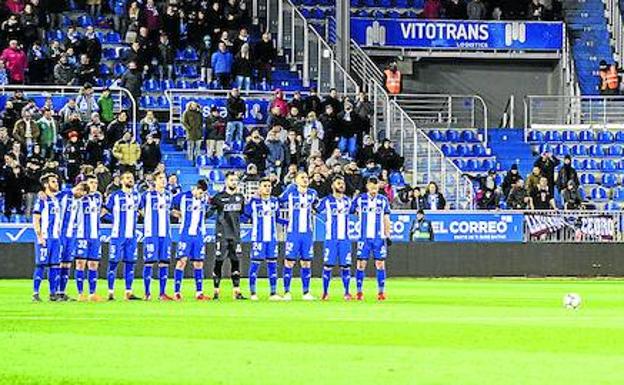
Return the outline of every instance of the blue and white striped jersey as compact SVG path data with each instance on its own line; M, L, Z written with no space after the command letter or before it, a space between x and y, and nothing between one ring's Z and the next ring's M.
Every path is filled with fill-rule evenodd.
M75 233L76 227L78 208L79 200L74 198L73 193L71 189L67 189L57 194L60 204L61 213L63 214L61 236L68 238L73 238Z
M99 239L100 220L102 205L102 195L98 192L97 192L83 196L77 203L76 234L77 239Z
M41 229L43 238L47 240L50 239L60 239L61 233L63 216L61 212L61 208L60 203L56 195L54 196L47 196L44 199L38 198L33 211L34 214L39 214L41 218Z
M337 198L332 195L329 195L322 199L317 206L317 211L319 215L324 214L326 240L349 240L349 219L352 201L349 197L345 196L341 198Z
M170 212L172 200L172 196L170 192L166 190L161 193L155 190L149 190L144 193L141 200L140 207L143 211L144 223L144 237L170 237Z
M258 197L252 198L245 206L244 215L249 218L251 218L252 224L252 229L251 238L252 242L273 242L277 241L277 217L279 214L279 200L275 197L272 196L265 200Z
M312 234L313 230L313 208L318 202L318 193L312 189L308 189L305 193L301 193L296 187L289 188L280 196L279 200L281 207L286 209L288 214L288 224L286 230L288 234Z
M127 193L120 189L111 194L107 202L105 207L112 217L111 239L131 239L137 237L136 228L139 205L141 201L140 193L134 190Z
M199 199L194 197L191 191L189 191L175 195L173 202L173 207L181 212L180 231L181 237L191 237L199 235L203 236L206 234L205 221L209 206L209 201L207 195Z
M378 193L374 198L367 193L362 193L352 201L351 213L357 213L359 222L360 232L360 239L385 239L385 227L384 216L390 213L390 206L388 198Z

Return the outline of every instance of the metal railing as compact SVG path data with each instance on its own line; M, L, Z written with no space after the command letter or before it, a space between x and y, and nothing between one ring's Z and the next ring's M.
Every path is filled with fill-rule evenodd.
M26 98L47 96L54 97L58 96L77 97L80 91L83 87L77 86L37 85L0 85L0 95L5 94L12 94L18 90L23 91ZM130 104L129 119L135 138L137 134L138 109L137 102L127 88L118 87L109 87L114 104L114 110L118 112L127 109L127 101ZM103 87L93 87L94 96L100 95L105 88Z
M454 208L464 209L471 208L473 204L472 197L473 193L471 180L462 176L462 171L444 155L434 142L419 128L417 124L398 102L387 94L381 83L381 71L361 49L352 41L351 60L351 69L362 82L364 90L373 106L372 133L378 139L388 138L394 142L398 151L406 160L405 167L410 172L412 179L412 185L423 185L432 181L437 183Z
M624 242L624 213L620 211L554 211L550 210L544 211L533 210L524 212L524 232L525 242L552 243L570 242L579 243Z
M624 128L624 96L526 96L524 102L525 128L587 128L620 129Z
M359 85L345 70L337 61L333 49L310 24L290 0L264 0L259 7L260 20L264 20L269 31L276 36L277 47L280 53L286 56L291 69L300 71L303 87L316 86L318 93L327 93L331 88L335 88L343 94L359 92ZM316 79L316 84L312 81Z

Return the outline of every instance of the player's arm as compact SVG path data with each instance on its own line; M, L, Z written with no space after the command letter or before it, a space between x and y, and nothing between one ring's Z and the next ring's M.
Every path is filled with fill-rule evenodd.
M37 238L37 242L41 245L45 244L41 227L41 212L43 208L43 203L40 198L37 202L33 211L33 227Z
M171 215L177 219L181 219L182 215L180 208L181 203L182 193L180 193L175 196L172 201L171 210Z
M389 202L386 198L384 201L384 215L383 217L385 234L386 238L390 238L391 229L392 223L391 225L390 215L391 211L390 208L390 204Z
M252 205L254 201L252 198L250 201L245 204L244 203L242 214L241 212L240 221L242 223L246 223L251 221L252 219Z
M350 214L355 214L359 212L359 205L360 197L358 196L352 200L350 208Z

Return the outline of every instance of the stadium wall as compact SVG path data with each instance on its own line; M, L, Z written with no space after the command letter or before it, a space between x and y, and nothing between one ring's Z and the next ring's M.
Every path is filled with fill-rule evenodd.
M523 124L524 97L528 95L563 95L561 67L557 61L549 60L524 60L520 59L506 60L489 59L485 60L456 59L452 60L444 59L427 59L414 62L412 74L404 77L403 93L470 94L477 94L483 98L488 107L488 120L491 127L497 126L511 94L515 95L515 109L516 113L515 124L518 127Z
M437 243L395 243L389 248L388 267L389 276L422 277L453 277L528 276L624 276L624 259L621 254L622 245L618 243L585 243L581 244L561 243ZM24 243L16 244L0 244L0 278L31 278L33 270L33 245ZM316 263L313 264L315 276L320 276L321 267L322 244L318 242L315 246ZM243 255L243 275L247 270L248 264L249 246L245 245ZM214 259L213 249L209 247L207 258L207 271L211 270ZM105 277L106 263L101 263L100 277ZM103 249L103 262L107 261L107 245ZM139 276L142 269L139 265L136 271ZM372 262L368 273L372 274ZM226 263L225 272L230 270Z

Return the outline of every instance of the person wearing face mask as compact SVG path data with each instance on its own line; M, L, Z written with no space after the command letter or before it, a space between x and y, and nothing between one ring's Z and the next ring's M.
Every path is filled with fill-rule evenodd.
M559 171L557 181L557 185L561 194L567 188L570 181L573 182L576 187L580 185L578 176L577 172L572 165L572 161L570 155L566 155L564 158L564 162L563 165Z
M502 191L504 196L508 196L511 189L514 184L520 179L522 179L522 177L518 171L518 164L513 164L508 172L505 177L502 184Z
M583 200L578 190L577 186L573 180L568 180L566 187L561 193L564 206L564 210L576 210L583 209Z

